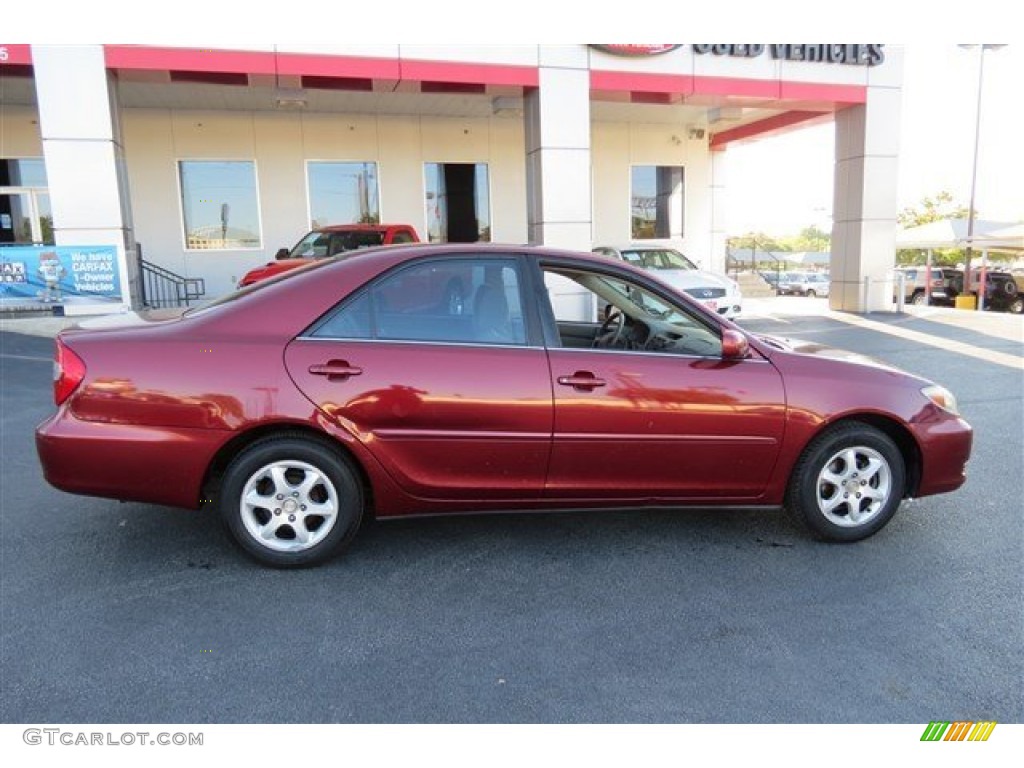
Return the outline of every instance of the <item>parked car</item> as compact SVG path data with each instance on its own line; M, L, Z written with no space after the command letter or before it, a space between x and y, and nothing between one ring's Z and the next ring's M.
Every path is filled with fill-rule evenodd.
M640 268L653 271L661 278L677 289L687 293L709 308L730 319L737 317L742 311L743 296L738 284L727 276L701 270L687 257L675 249L656 245L631 244L623 246L602 246L592 249L595 254L624 261Z
M238 283L240 288L310 263L314 260L365 248L387 245L420 242L414 227L402 224L348 224L327 226L312 230L291 249L282 248L277 253L274 261L255 268L246 273Z
M828 297L830 290L830 279L828 275L821 273L807 272L805 273L789 273L784 280L779 280L778 293L785 295L794 295L810 297Z
M757 274L764 279L769 285L769 286L777 291L779 282L787 273L776 271L761 271Z
M963 484L973 436L947 389L882 363L813 343L752 334L645 270L590 254L478 244L374 249L352 259L324 259L283 280L266 281L189 310L165 310L103 318L63 332L57 337L54 390L57 411L36 428L36 444L46 480L66 492L188 508L214 506L243 550L269 566L300 566L322 561L346 547L364 519L440 513L640 506L786 507L820 538L856 542L882 529L905 498L951 492ZM571 283L607 308L602 322L580 320L544 290L550 278ZM459 310L441 299L450 279L464 280L471 299ZM435 295L409 300L428 285Z
M933 305L951 305L956 296L962 291L963 278L962 273L950 268L932 267L930 278L930 290L926 283L929 279L927 267L908 266L897 268L897 278L902 274L903 282L904 302L918 306L928 305L929 295ZM898 281L893 291L898 294ZM959 277L959 288L956 286Z
M1021 295L1020 287L1013 274L1005 271L986 269L985 274L985 306L989 309L1020 314L1024 311L1024 299ZM971 269L970 292L976 296L980 294L982 271L978 265ZM963 285L963 270L955 270L959 287Z

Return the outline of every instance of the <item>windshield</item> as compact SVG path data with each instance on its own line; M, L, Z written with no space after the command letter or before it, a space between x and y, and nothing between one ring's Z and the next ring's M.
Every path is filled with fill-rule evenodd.
M696 266L682 254L672 249L639 249L637 250L624 250L620 252L624 260L634 265L645 269L658 270L697 270Z
M315 231L310 233L299 242L289 253L289 258L322 258L346 251L382 245L384 238L383 232L370 230L366 231L358 230L354 231L328 232Z

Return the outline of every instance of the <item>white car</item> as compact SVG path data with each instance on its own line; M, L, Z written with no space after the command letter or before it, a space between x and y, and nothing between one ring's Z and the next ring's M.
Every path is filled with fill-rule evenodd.
M820 273L794 273L779 281L778 294L783 295L795 295L811 297L828 297L830 293L830 276Z
M623 246L603 246L594 248L593 253L625 261L639 267L656 272L660 278L677 289L686 293L726 318L733 319L741 313L743 297L738 284L727 276L701 270L680 252L666 246L631 244Z

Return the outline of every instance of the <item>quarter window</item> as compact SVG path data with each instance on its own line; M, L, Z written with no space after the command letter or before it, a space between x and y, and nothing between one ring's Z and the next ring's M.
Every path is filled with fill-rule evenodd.
M385 276L342 306L311 332L315 337L509 345L523 345L527 343L517 263L510 259L447 259L419 263Z
M633 166L631 182L631 233L634 240L670 238L681 238L683 234L684 190L684 168L680 166Z
M186 248L190 250L233 249L261 249L260 223L255 166L253 161L179 161L179 167Z

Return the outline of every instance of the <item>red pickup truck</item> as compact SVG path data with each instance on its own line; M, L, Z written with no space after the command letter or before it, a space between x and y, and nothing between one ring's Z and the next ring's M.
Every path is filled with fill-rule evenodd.
M244 275L238 284L240 288L309 263L314 260L350 251L377 246L421 242L413 226L401 224L348 224L344 225L333 225L315 229L302 238L291 250L282 248L277 252L275 261L256 267Z

